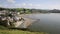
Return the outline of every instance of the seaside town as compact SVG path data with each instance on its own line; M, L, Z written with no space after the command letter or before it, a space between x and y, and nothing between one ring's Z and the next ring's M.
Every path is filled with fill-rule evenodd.
M0 34L60 34L60 0L0 0Z

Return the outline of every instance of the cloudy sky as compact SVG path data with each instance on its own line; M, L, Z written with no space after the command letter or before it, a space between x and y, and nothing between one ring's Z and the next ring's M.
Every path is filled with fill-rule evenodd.
M0 0L0 7L11 8L30 8L43 9L60 9L60 0Z

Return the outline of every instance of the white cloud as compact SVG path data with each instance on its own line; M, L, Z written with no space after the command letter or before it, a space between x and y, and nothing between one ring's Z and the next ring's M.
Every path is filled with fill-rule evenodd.
M20 3L22 4L16 4L12 7L24 8L39 8L40 6L40 4L36 4L28 3L29 4L25 3Z
M26 3L22 3L23 8L24 7L28 5Z
M31 8L42 9L60 9L60 5L58 4L51 4L53 5L49 4L38 4L26 3L20 3L22 4L18 3L20 4L15 4L11 6L7 5L4 7L9 7L13 8L11 7L20 8ZM1 4L0 6L2 6Z
M7 2L11 3L15 3L15 0L7 0Z

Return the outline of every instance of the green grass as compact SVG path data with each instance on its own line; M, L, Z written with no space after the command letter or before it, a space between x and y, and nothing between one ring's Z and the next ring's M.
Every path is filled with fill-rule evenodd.
M32 32L28 31L16 30L0 30L0 34L47 34L49 33L39 32Z
M0 26L0 34L47 34L49 33L41 32L34 32L26 31L14 29L7 29L6 27Z

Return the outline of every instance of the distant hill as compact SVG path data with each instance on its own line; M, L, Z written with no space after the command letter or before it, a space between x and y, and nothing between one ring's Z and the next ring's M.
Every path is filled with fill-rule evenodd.
M16 12L14 11L19 12L22 14L27 13L27 14L32 13L60 13L60 10L56 9L50 10L38 9L32 9L20 8L4 8L0 7L0 11L7 10L7 11L11 11Z

